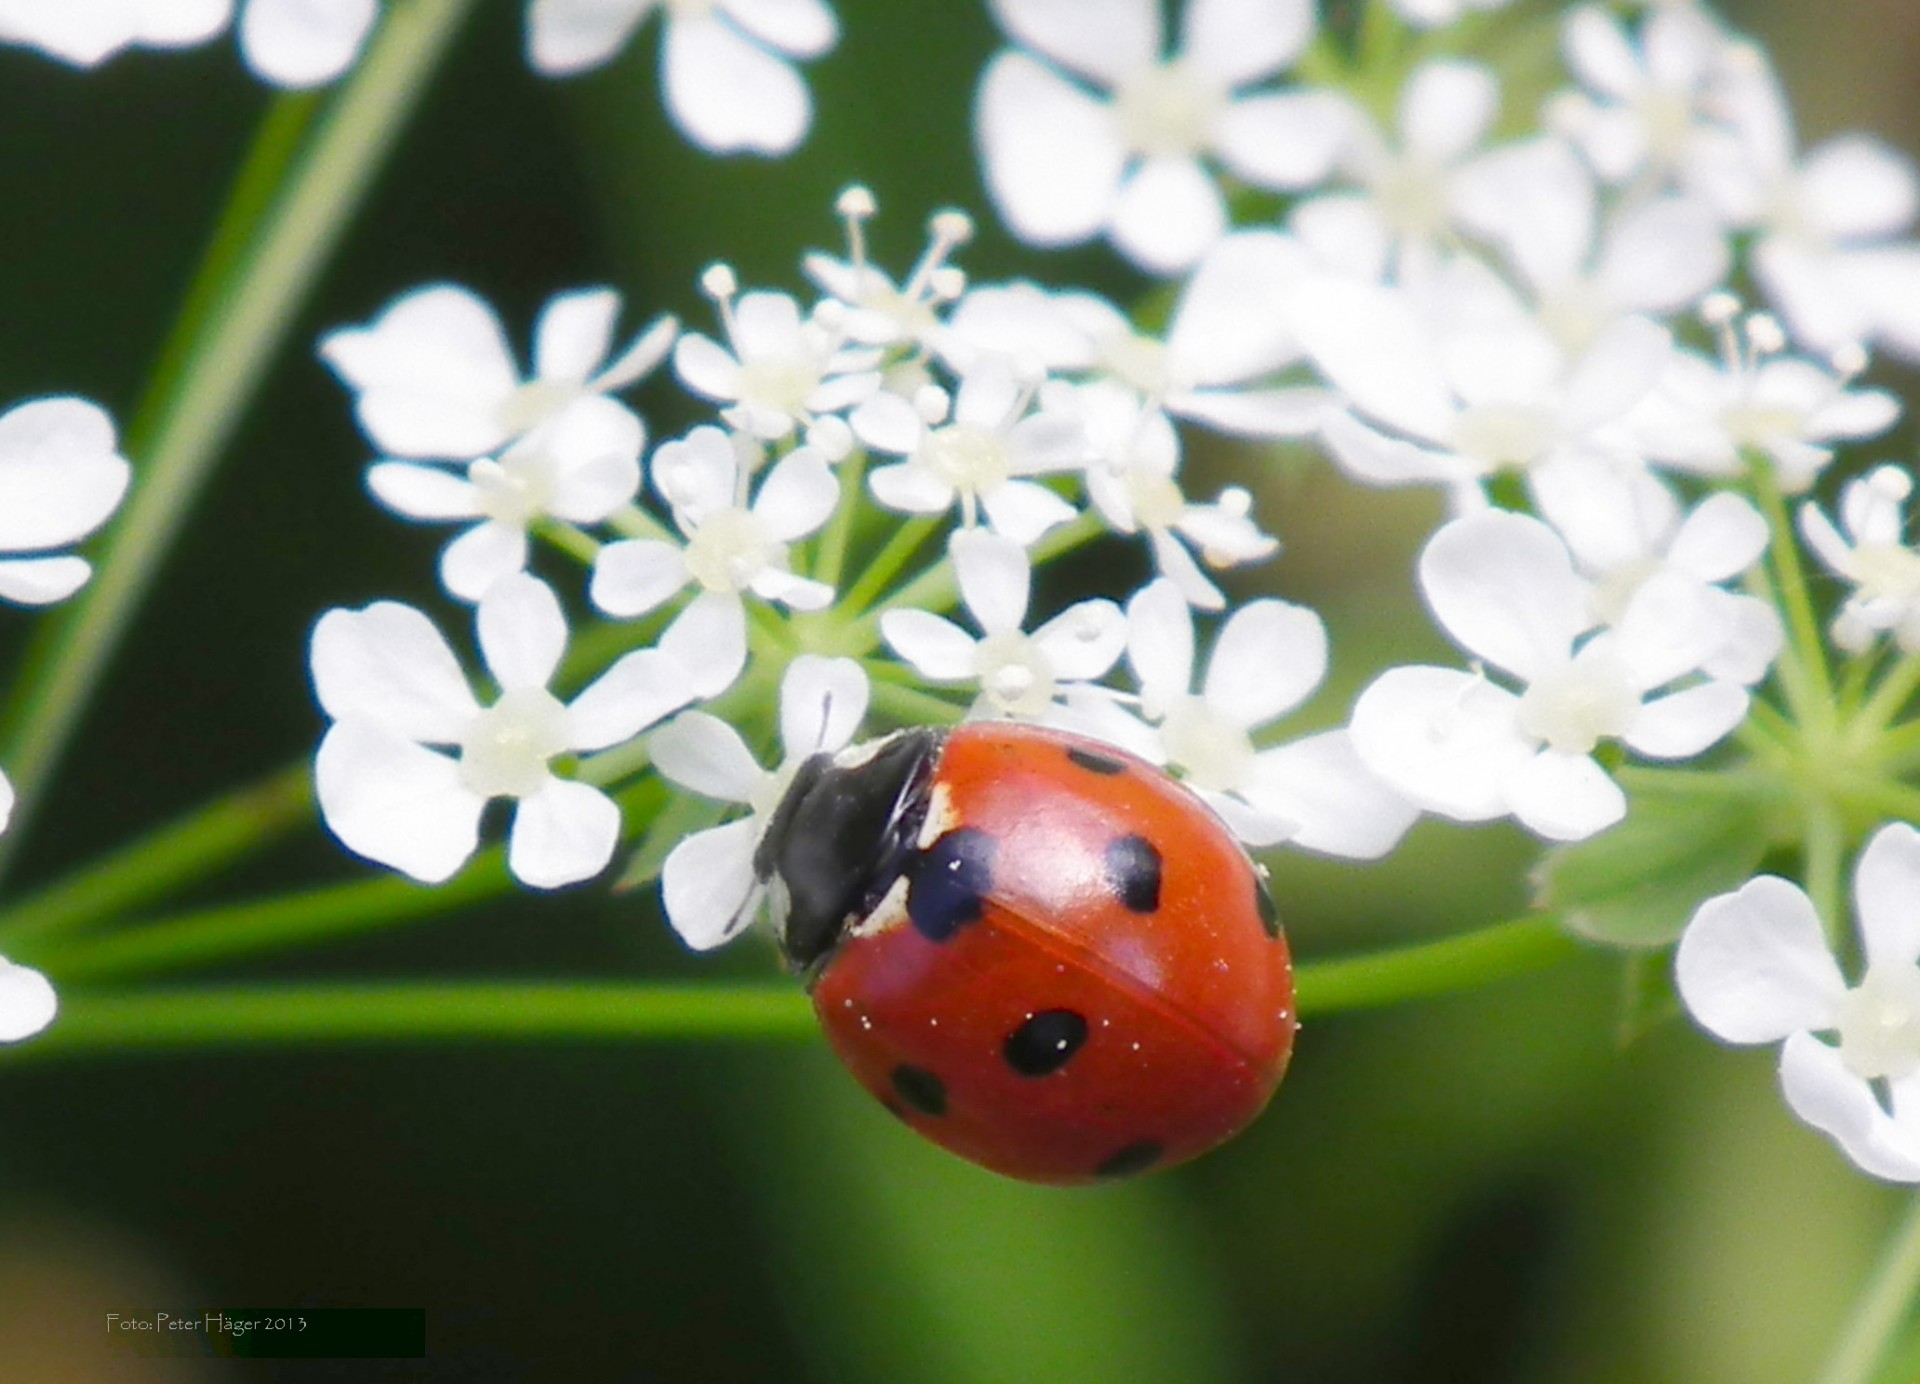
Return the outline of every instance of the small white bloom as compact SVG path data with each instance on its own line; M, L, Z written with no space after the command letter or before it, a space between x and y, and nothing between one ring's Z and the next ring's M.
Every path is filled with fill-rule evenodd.
M1712 607L1699 601L1697 584L1667 573L1643 581L1615 626L1581 639L1594 623L1592 591L1575 573L1566 545L1538 520L1502 511L1487 511L1453 521L1434 534L1419 560L1421 588L1438 622L1457 643L1524 686L1509 692L1481 674L1423 666L1390 668L1361 694L1350 722L1353 744L1365 766L1418 807L1465 822L1511 815L1547 840L1581 840L1615 823L1624 815L1625 797L1592 755L1602 740L1618 740L1652 759L1682 759L1698 754L1730 732L1746 714L1746 688L1725 679L1692 680L1725 639Z
M650 648L626 654L568 704L547 690L568 641L565 618L550 588L528 574L503 577L480 601L477 612L480 645L500 698L488 707L477 701L452 649L424 613L403 604L381 601L360 610L333 609L317 622L310 663L319 701L332 721L316 756L317 793L326 824L350 850L426 883L442 883L462 866L477 846L481 811L493 797L517 800L508 845L508 866L524 884L550 889L590 877L606 866L617 842L621 818L613 801L597 788L552 772L555 757L607 749L629 740L689 699L686 672L671 655Z
M92 67L130 46L181 48L202 44L225 30L231 18L234 0L0 0L0 42L33 47L53 58L81 67Z
M801 765L814 755L834 753L849 744L864 717L869 699L868 681L859 664L850 659L800 655L789 664L781 685L780 713L784 758L774 771L763 770L733 727L704 712L686 712L655 733L650 743L653 762L664 777L702 796L750 807L749 815L685 837L667 856L662 871L662 895L669 922L690 947L706 951L733 939L754 919L765 891L754 870L754 855L764 831Z
M380 13L379 0L247 0L239 22L238 35L243 56L256 75L277 86L300 89L329 83L351 67Z
M856 435L872 449L905 457L903 461L874 468L868 479L875 498L889 508L907 513L938 514L958 504L964 525L976 524L982 514L994 530L1025 546L1077 513L1072 505L1029 476L1078 469L1085 459L1085 433L1078 415L1046 403L1030 413L1035 391L1017 380L1003 360L988 359L964 375L952 400L936 390L926 395L920 408L894 394L877 394L855 411L851 421Z
M953 533L948 544L962 599L982 632L978 639L943 617L918 609L894 609L882 615L880 625L885 640L928 681L941 684L977 684L981 691L971 714L1047 722L1059 718L1058 700L1074 685L1102 677L1120 657L1126 642L1125 618L1112 600L1092 599L1074 604L1030 634L1024 631L1031 586L1031 563L1018 542L981 530L963 529Z
M730 685L742 667L746 650L745 593L801 610L823 610L834 597L831 586L793 573L789 565L789 544L822 527L839 501L840 485L822 457L810 447L797 447L772 467L747 505L743 500L747 481L741 451L757 451L755 444L708 425L657 449L651 462L653 485L669 505L685 544L658 539L632 539L606 545L597 556L589 596L602 611L622 619L653 611L691 585L699 592L661 641L690 667L696 696L710 696Z
M928 244L912 270L899 284L868 259L864 227L877 209L871 193L864 186L845 189L836 204L846 227L848 254L844 260L816 252L804 256L803 268L808 277L845 310L844 327L847 338L866 346L931 346L940 329L937 310L964 291L965 275L947 262L952 250L972 237L972 220L963 213L952 209L939 211L930 219Z
M589 395L513 443L497 458L476 458L460 476L438 466L387 460L370 466L366 482L377 498L395 512L425 522L477 522L449 544L440 560L441 581L454 596L471 603L477 601L500 577L526 568L528 527L545 516L580 525L605 521L635 498L641 482L640 454L645 434L640 420L626 407L602 397Z
M1796 885L1767 875L1701 905L1679 941L1674 972L1681 997L1699 1024L1728 1043L1782 1043L1780 1070L1786 1101L1800 1118L1832 1137L1855 1163L1875 1177L1920 1183L1920 832L1903 822L1883 826L1866 845L1855 868L1854 901L1866 967L1858 984L1849 986L1829 948L1812 901ZM1815 1034L1832 1033L1836 1042L1822 1042Z
M50 982L41 972L0 957L0 1043L19 1042L44 1030L55 1018L58 1008L57 996Z
M621 299L612 289L592 289L555 296L542 310L535 329L534 372L523 380L499 318L486 302L464 287L437 283L396 298L369 326L338 329L321 339L320 356L356 394L356 415L369 438L388 456L462 461L493 454L583 397L608 394L637 382L663 359L678 328L672 318L659 318L614 359L607 361Z
M55 397L19 403L0 416L0 599L33 606L66 599L88 579L92 568L82 557L53 551L71 544L98 528L116 510L131 480L131 465L117 453L113 422L99 406L75 397Z
M1854 586L1835 621L1832 634L1837 645L1851 653L1863 653L1879 635L1890 632L1903 653L1920 653L1920 552L1903 543L1906 503L1914 489L1911 475L1897 466L1883 465L1843 488L1839 512L1844 533L1813 504L1806 505L1799 515L1802 534L1825 567Z
M1014 233L1030 243L1065 246L1106 232L1118 249L1150 272L1170 275L1190 267L1229 226L1225 203L1207 164L1216 162L1239 179L1268 188L1299 188L1323 177L1349 125L1348 105L1330 94L1260 87L1294 63L1314 36L1315 16L1311 0L1190 0L1183 8L1179 51L1167 54L1158 0L995 0L994 13L1005 32L1026 48L1001 51L984 72L976 101L976 130L991 196Z
M660 66L669 116L689 140L710 152L782 155L797 147L810 126L812 110L809 94L790 60L819 58L837 43L838 25L833 9L820 0L535 0L526 12L529 62L544 75L565 76L599 67L615 57L650 11L662 10L665 22Z
M688 333L676 344L672 363L683 384L697 394L726 405L722 415L731 426L763 440L778 440L851 408L879 389L878 352L868 347L848 347L837 314L819 313L804 319L795 300L784 294L757 290L735 298L732 272L718 265L706 274L704 284L717 306L728 343L725 347L702 334ZM810 434L807 440L836 461L845 452Z

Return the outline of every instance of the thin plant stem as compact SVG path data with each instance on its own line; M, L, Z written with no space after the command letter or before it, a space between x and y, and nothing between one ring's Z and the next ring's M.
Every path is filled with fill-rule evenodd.
M1586 948L1562 930L1551 915L1531 915L1437 941L1355 957L1301 964L1296 970L1297 1006L1304 1017L1380 1007L1472 988L1553 966L1582 953Z
M1816 1379L1815 1384L1869 1384L1892 1345L1897 1332L1912 1311L1916 1296L1920 1291L1920 1198L1915 1198L1890 1239Z
M305 97L283 97L270 115L244 167L132 428L128 448L139 463L131 498L102 545L96 575L80 598L41 625L6 712L5 761L19 798L9 834L0 843L0 867L4 867L163 561L317 279L473 0L418 0L391 7L362 60L308 136Z
M862 612L867 610L913 555L940 527L941 517L922 517L904 521L897 526L887 541L838 603L843 612Z
M1773 468L1764 458L1754 458L1748 466L1753 486L1771 533L1770 563L1775 579L1774 603L1783 614L1789 640L1779 659L1782 686L1798 721L1823 733L1832 729L1836 711L1833 683L1823 639L1808 592L1794 529Z

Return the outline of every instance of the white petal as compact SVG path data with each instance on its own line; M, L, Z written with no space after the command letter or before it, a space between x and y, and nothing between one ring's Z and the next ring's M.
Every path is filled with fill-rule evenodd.
M925 430L923 422L910 400L890 392L880 392L864 400L850 415L849 423L859 440L870 449L900 456L912 454L921 444Z
M1920 192L1911 163L1899 153L1874 137L1849 133L1825 141L1807 153L1800 172L1801 207L1821 232L1835 240L1876 239L1898 235L1910 226L1920 205Z
M936 682L962 682L974 677L976 640L950 621L925 611L909 608L887 611L880 617L881 634L892 649L926 679Z
M1323 418L1320 425L1321 438L1336 464L1351 477L1365 484L1384 486L1437 483L1456 485L1472 482L1481 472L1479 467L1458 454L1440 449L1422 447L1379 433L1343 411L1334 411Z
M1724 280L1730 265L1730 254L1722 225L1711 209L1695 198L1661 196L1623 214L1602 245L1594 276L1625 310L1664 314L1690 304Z
M823 611L832 603L835 593L833 587L825 583L802 577L783 569L765 566L750 582L749 589L763 600L782 604L795 611Z
M64 600L85 584L92 571L90 564L76 556L40 558L0 559L0 599L26 605L45 605Z
M1223 198L1209 175L1196 158L1163 157L1146 160L1124 178L1111 212L1111 236L1116 247L1149 272L1168 276L1190 268L1226 232L1228 220Z
M1230 88L1241 86L1284 69L1298 58L1314 34L1316 18L1313 0L1193 0L1183 10L1181 57L1201 67L1208 75Z
M555 517L575 524L590 525L604 522L637 497L642 473L635 451L606 454L578 463L563 459L547 509ZM578 411L577 404L568 414Z
M1126 645L1127 625L1120 607L1110 600L1095 598L1076 603L1040 626L1032 637L1033 645L1059 680L1090 681L1104 675L1120 657Z
M1487 821L1509 812L1504 785L1508 776L1535 756L1535 746L1517 728L1518 698L1480 679L1454 670L1423 666L1391 667L1365 689L1355 704L1350 727L1352 745L1367 769L1416 806L1461 821Z
M1116 85L1160 58L1164 40L1156 0L994 0L991 6L995 19L1010 36L1075 72L1108 86Z
M1346 729L1335 729L1259 752L1250 782L1243 789L1243 794L1258 806L1299 826L1288 842L1298 848L1351 859L1379 859L1388 853L1418 817L1418 809L1392 790L1361 763Z
M762 483L752 503L752 512L772 538L785 542L812 533L827 521L840 499L840 485L832 469L817 450L803 446L792 451L777 464Z
M25 401L0 416L0 551L31 551L70 543L95 529L111 515L127 489L132 474L128 463L117 454L113 423L102 409L79 398L59 397Z
M4 773L0 771L0 832L4 832L9 822L16 799L15 791Z
M650 746L653 764L666 778L688 790L720 801L748 802L767 778L764 772L733 727L705 712L689 711L675 718L652 736Z
M441 580L451 594L464 601L477 603L501 578L524 571L528 548L525 529L515 526L489 522L475 526L453 540L442 553L439 565Z
M366 475L367 488L381 504L406 517L426 521L452 521L480 518L483 512L477 488L463 476L439 466L422 465L409 462L385 461L370 465Z
M868 483L876 500L885 507L904 513L925 514L939 513L954 504L956 496L953 486L929 468L914 460L875 468L869 473Z
M428 618L416 608L393 602L378 602L360 610L334 609L321 616L312 635L310 661L318 698L328 715L337 720L352 718L370 721L412 741L457 744L480 709L450 646Z
M1188 695L1193 687L1194 631L1187 600L1176 582L1164 578L1149 583L1130 599L1126 608L1128 660L1139 683L1142 703L1148 717L1157 718L1164 715L1175 699Z
M1105 225L1118 191L1126 152L1113 129L1108 108L1021 52L1005 51L994 58L985 71L976 102L975 119L989 191L998 210L1018 239L1041 245L1061 245L1087 240Z
M670 352L679 331L678 321L670 315L663 315L652 322L633 340L621 354L602 368L590 382L593 388L603 391L619 390L638 381L653 371Z
M689 580L682 549L661 540L626 540L605 545L596 556L589 591L591 601L602 611L618 618L634 617L650 612L683 588Z
M19 1042L43 1030L55 1019L58 1009L58 1000L52 985L42 973L26 966L13 963L0 956L0 1043Z
M1270 847L1292 839L1299 830L1298 822L1255 806L1233 795L1188 785L1193 792L1213 811L1242 844L1255 849Z
M1599 765L1589 757L1544 748L1533 758L1508 774L1505 785L1508 803L1517 821L1548 840L1567 842L1584 840L1625 818L1625 795Z
M648 12L654 8L657 0L533 0L527 15L527 47L530 64L545 76L570 75L601 65L617 54Z
M566 649L568 625L552 588L533 576L518 572L499 581L485 593L477 608L478 639L489 670L504 690L546 687Z
M769 46L794 57L810 58L819 56L830 50L838 38L838 22L833 10L822 0L722 0L722 7L731 18L750 34Z
M710 399L725 401L737 399L740 393L740 366L731 353L714 341L698 333L689 333L677 339L672 352L673 368L683 384L692 391Z
M610 288L597 288L556 295L542 310L535 329L534 362L536 375L543 380L585 384L610 351L613 329L620 307L620 295Z
M1314 91L1263 93L1233 102L1221 116L1215 130L1215 144L1222 161L1234 174L1258 186L1282 190L1294 190L1318 185L1326 178L1351 133L1357 117L1348 101L1331 93Z
M866 674L856 660L803 654L794 659L783 676L780 703L782 743L789 760L841 748L851 742L866 714L871 692Z
M981 496L980 503L994 532L1022 547L1032 544L1051 529L1071 521L1078 513L1074 506L1041 484L1023 480L1008 480Z
M1667 556L1671 564L1707 582L1721 582L1743 573L1755 563L1764 551L1769 537L1766 522L1752 504L1739 495L1724 491L1709 496L1689 513L1674 537Z
M1330 383L1347 395L1363 413L1385 424L1427 440L1437 440L1449 433L1456 408L1432 335L1401 293L1377 285L1326 276L1301 280L1294 292L1288 312L1296 337Z
M330 82L352 65L379 12L376 0L249 0L241 13L238 36L247 65L260 77L283 87L302 88Z
M1682 759L1697 755L1726 736L1745 719L1750 699L1744 688L1726 681L1711 681L1646 701L1622 739L1638 753L1657 759Z
M1681 997L1698 1024L1727 1041L1746 1044L1778 1041L1794 1031L1833 1028L1845 984L1811 903L1799 888L1778 877L1760 876L1733 893L1710 898L1698 908L1682 934L1675 958L1675 979Z
M797 146L809 127L812 110L806 87L792 66L747 38L716 15L682 11L670 15L662 60L668 108L675 122L692 141L711 152L723 153L743 150L768 155L785 154Z
M688 690L694 698L713 698L730 687L744 669L747 652L745 605L737 595L704 591L686 606L663 633L657 647L675 660L685 672Z
M1450 163L1467 154L1482 139L1496 112L1499 100L1498 84L1489 70L1476 63L1435 59L1414 70L1401 94L1399 126L1401 137L1408 149L1436 162Z
M1920 1146L1895 1125L1875 1099L1870 1084L1847 1069L1838 1051L1803 1031L1788 1035L1781 1054L1781 1080L1787 1103L1801 1119L1835 1139L1852 1161L1872 1175L1900 1182L1920 1182Z
M754 816L686 836L667 856L662 871L662 896L669 922L687 945L696 950L710 950L730 940L754 921L759 895L753 868L753 857L762 823Z
M362 719L338 722L324 737L316 758L316 792L323 819L340 841L356 853L429 884L441 883L458 871L475 849L484 799L464 786L456 761Z
M1031 563L1023 547L1014 540L980 530L958 530L949 539L949 552L962 598L981 629L988 634L1021 629L1025 618L1030 596Z
M590 753L623 743L687 703L691 694L678 661L654 648L627 652L568 704L571 750Z
M1242 606L1227 620L1210 655L1203 695L1208 708L1235 725L1249 730L1267 723L1305 700L1318 687L1326 672L1328 643L1321 617L1305 607L1274 599L1259 599Z
M516 805L508 841L508 867L519 881L535 888L553 889L589 878L605 868L618 842L621 822L618 806L603 792L587 784L553 778L534 794L521 798Z
M1567 659L1574 637L1589 625L1586 588L1573 571L1565 545L1546 525L1527 517L1503 511L1489 511L1449 522L1430 539L1419 559L1420 583L1434 614L1463 648L1527 680Z
M1244 231L1228 235L1212 246L1185 285L1168 331L1167 347L1190 386L1230 384L1263 376L1297 358L1300 352L1287 323L1287 308L1295 285L1310 271L1304 251L1292 238L1269 231Z
M1855 874L1855 905L1868 959L1875 966L1908 967L1920 960L1920 831L1905 823L1894 823L1880 829L1867 844L1860 857Z

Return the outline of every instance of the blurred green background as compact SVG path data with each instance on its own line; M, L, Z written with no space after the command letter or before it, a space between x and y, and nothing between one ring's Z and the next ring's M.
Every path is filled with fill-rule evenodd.
M499 1379L920 1382L1532 1381L1751 1384L1808 1377L1900 1203L1784 1113L1767 1053L1722 1052L1677 1022L1623 1047L1615 1035L1620 966L1599 955L1554 974L1395 1013L1310 1022L1276 1105L1248 1135L1198 1164L1132 1185L1066 1193L1011 1185L920 1144L851 1085L821 1047L478 1046L0 1063L0 1379ZM612 69L561 84L534 78L521 60L520 4L484 0L235 442L35 829L18 884L49 878L227 788L309 753L322 727L304 675L305 634L322 608L398 596L464 624L431 587L440 534L376 512L361 488L366 449L311 341L431 278L463 281L500 305L519 341L552 291L613 281L641 318L666 309L705 330L697 270L726 257L749 284L799 289L798 254L839 245L831 197L856 178L879 194L878 256L903 266L937 205L974 209L983 232L962 260L978 281L1021 275L1130 295L1140 285L1103 250L1037 255L1008 243L986 211L967 130L973 80L998 42L982 8L841 0L842 45L807 71L819 118L801 153L781 163L699 156L665 122L654 80L654 28ZM75 391L127 420L232 170L268 100L225 42L183 54L134 53L86 75L0 49L0 401ZM684 955L647 895L615 897L600 883L556 897L528 897L221 977L768 977L772 954L750 943L711 959ZM1259 511L1289 548L1255 583L1322 610L1334 630L1335 677L1312 714L1334 722L1374 665L1437 650L1412 608L1409 564L1431 503L1351 490L1316 467L1264 483ZM1521 908L1529 847L1511 833L1427 825L1379 868L1279 858L1277 890L1298 954L1311 958L1484 924ZM105 1310L168 1305L425 1306L432 1359L379 1365L102 1362ZM1804 139L1861 126L1920 151L1920 29L1908 0L1811 7L1779 1L1733 11L1771 46L1795 93ZM222 892L365 875L315 830ZM0 611L0 658L14 658L29 616ZM670 405L647 409L655 437L689 422Z

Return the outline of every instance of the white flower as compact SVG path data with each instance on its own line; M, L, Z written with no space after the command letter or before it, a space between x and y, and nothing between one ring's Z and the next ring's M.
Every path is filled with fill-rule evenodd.
M189 47L208 41L227 28L233 9L233 0L0 0L0 42L31 46L55 58L77 66L92 67L125 48L138 45L167 48Z
M700 591L661 641L689 666L697 696L711 696L731 683L740 671L746 652L745 592L801 610L823 610L833 599L832 587L791 572L787 545L824 525L839 500L840 486L824 460L811 448L800 446L781 459L762 480L749 506L742 502L746 479L741 450L757 451L756 445L708 425L657 449L652 460L653 485L669 504L685 545L659 539L634 539L608 544L598 553L590 586L591 600L609 615L627 619L653 611L691 584Z
M1920 552L1904 544L1905 507L1914 487L1911 475L1896 466L1884 465L1843 488L1839 511L1844 534L1814 505L1806 505L1799 515L1802 534L1825 566L1854 586L1833 625L1835 643L1852 654L1863 653L1879 634L1891 632L1898 647L1907 654L1920 652Z
M1187 548L1190 543L1209 566L1220 568L1263 560L1279 550L1277 540L1260 530L1251 517L1252 496L1242 487L1226 487L1211 505L1188 501L1176 478L1181 456L1177 433L1164 412L1142 403L1132 391L1107 379L1080 386L1054 385L1042 396L1058 400L1063 411L1072 408L1083 419L1093 455L1086 469L1087 494L1098 512L1118 533L1146 533L1158 571L1176 585L1187 602L1200 609L1219 610L1225 599Z
M832 49L839 35L834 10L819 0L535 0L527 11L529 60L536 70L552 76L570 75L608 63L652 10L663 10L665 30L660 64L668 115L689 140L710 152L782 155L797 147L809 128L812 111L807 89L788 59L813 59Z
M240 19L238 34L242 53L249 67L264 80L281 87L306 88L330 82L350 68L379 15L379 0L247 0Z
M958 530L948 541L962 599L983 633L978 639L947 619L919 609L891 609L880 617L881 634L899 655L931 683L977 683L981 691L971 714L1043 721L1058 719L1057 699L1074 684L1102 677L1118 660L1126 641L1125 619L1111 600L1091 599L1074 604L1030 634L1023 631L1030 596L1031 564L1021 544L982 530Z
M0 958L0 1043L19 1042L44 1030L55 1018L58 1007L57 997L51 984L40 971Z
M437 283L396 298L369 326L335 330L321 340L320 357L357 393L356 414L364 431L383 452L398 457L463 461L492 454L581 398L625 388L646 375L664 356L678 327L671 318L659 318L615 359L607 363L620 298L612 289L592 289L555 296L543 309L535 329L534 373L523 380L498 316L486 302L464 287Z
M1768 875L1702 904L1682 935L1675 959L1678 991L1697 1022L1723 1040L1741 1044L1782 1042L1780 1069L1786 1101L1800 1118L1832 1137L1853 1161L1870 1174L1899 1182L1920 1182L1920 832L1903 822L1883 826L1866 845L1855 868L1854 901L1866 965L1860 983L1849 986L1827 944L1815 906L1796 885ZM1835 1044L1814 1037L1823 1032L1835 1034Z
M993 530L1025 546L1077 513L1072 505L1028 476L1079 468L1085 459L1086 438L1078 415L1047 403L1029 413L1035 391L1019 381L1004 361L993 357L963 375L951 400L939 389L923 390L916 405L893 394L877 394L856 410L851 421L856 435L872 449L905 457L903 461L874 468L868 479L875 498L890 509L914 514L937 514L959 504L963 524L974 525L982 513Z
M802 763L814 755L835 753L850 742L864 717L870 695L866 674L852 659L800 655L789 664L782 681L779 713L785 756L776 770L763 771L733 727L704 712L686 712L654 734L650 743L653 762L664 777L702 796L749 806L750 815L685 837L669 854L662 869L662 894L669 921L690 947L705 951L731 940L752 921L765 891L754 870L754 855L764 831Z
M480 600L477 613L480 646L501 697L489 707L477 701L452 649L424 613L403 604L381 601L360 610L333 609L318 622L312 639L311 668L319 700L332 721L316 758L317 793L326 824L350 850L429 884L445 881L463 865L477 846L481 811L496 796L517 800L508 845L508 866L522 882L544 889L577 882L605 868L617 841L621 820L614 802L596 787L553 773L553 758L621 745L688 700L686 673L670 655L651 648L626 654L567 705L546 689L567 644L566 620L551 590L531 575L506 576Z
M1289 68L1313 38L1315 18L1311 0L1189 0L1182 13L1180 50L1166 56L1159 0L994 0L993 13L1007 34L1040 56L1012 48L997 55L984 72L976 103L976 129L991 195L1015 235L1034 244L1064 246L1106 232L1121 251L1150 272L1172 274L1189 267L1228 227L1225 202L1206 164L1213 160L1244 181L1270 188L1300 188L1323 177L1348 125L1347 104L1323 93L1247 90Z
M1377 858L1392 847L1418 813L1361 766L1343 730L1256 750L1252 734L1297 707L1322 683L1327 663L1326 633L1318 616L1303 607L1272 599L1254 600L1235 610L1218 632L1197 695L1194 685L1194 629L1187 602L1173 584L1163 579L1149 584L1129 602L1127 653L1140 685L1140 713L1153 725L1150 744L1121 741L1154 762L1169 766L1250 846L1267 846L1284 840L1298 847L1350 857Z
M114 426L105 412L90 402L71 396L21 402L0 416L0 599L31 605L48 604L68 597L88 579L92 567L81 557L53 551L73 543L104 523L122 499L132 476L129 463L117 453Z
M726 347L701 334L687 333L676 345L672 363L683 384L696 393L727 405L721 416L733 427L767 441L787 437L798 428L809 429L808 442L836 461L849 449L846 442L812 432L826 417L841 414L879 388L878 353L870 348L846 346L839 313L818 312L804 319L796 302L787 295L762 290L735 297L735 281L731 271L717 265L703 276L703 286L717 305L728 342ZM844 424L836 432L844 438Z
M1614 626L1580 640L1594 623L1592 592L1575 573L1566 547L1548 526L1526 516L1489 510L1451 522L1434 534L1419 561L1421 587L1438 622L1458 644L1524 685L1510 692L1479 674L1426 666L1392 667L1361 694L1350 722L1354 747L1367 767L1416 806L1457 820L1480 821L1509 815L1548 840L1580 840L1614 824L1625 812L1625 797L1592 756L1601 741L1617 739L1652 759L1679 759L1696 755L1729 733L1745 715L1749 694L1734 682L1709 678L1666 693L1659 690L1696 673L1725 637L1692 580L1662 573L1643 582Z
M928 244L910 273L899 284L868 259L864 225L878 209L870 190L856 185L845 190L835 204L845 224L849 252L845 260L812 251L802 259L806 275L845 310L844 330L848 339L869 346L917 345L930 348L940 328L936 310L962 293L965 274L946 262L952 250L972 237L972 219L952 208L936 212L930 220Z
M440 574L445 587L460 599L475 603L500 577L526 568L528 527L547 515L575 525L604 522L636 497L641 481L640 454L645 434L640 420L624 406L599 396L588 396L511 444L499 457L474 459L460 476L438 466L398 461L382 461L369 468L367 482L377 498L400 515L428 522L478 522L450 543L440 558Z

